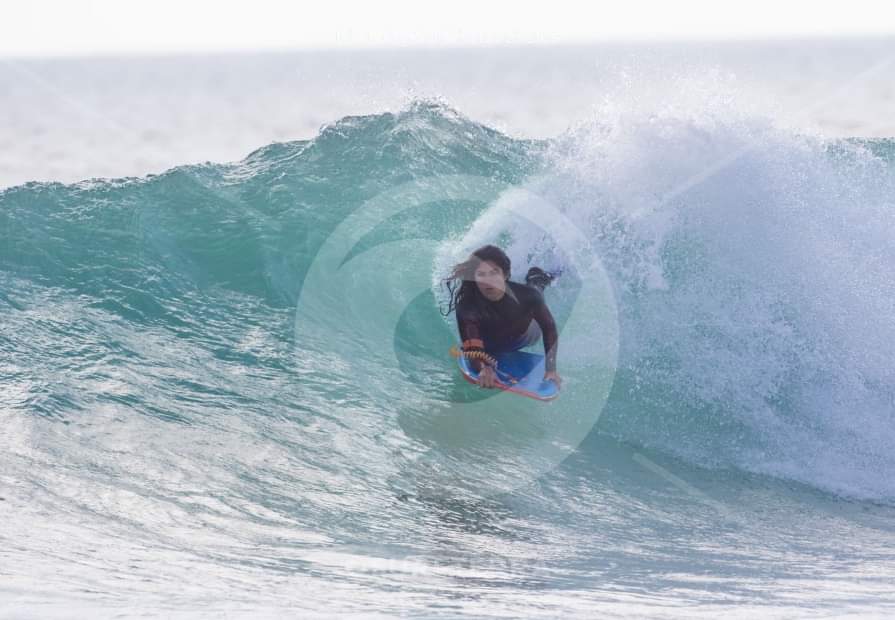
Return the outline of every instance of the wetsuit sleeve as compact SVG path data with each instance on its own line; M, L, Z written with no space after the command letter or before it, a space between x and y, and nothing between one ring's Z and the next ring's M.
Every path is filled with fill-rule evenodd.
M534 318L541 329L544 346L545 356L545 371L555 371L558 346L558 334L554 319L542 296L540 296L534 310Z
M473 312L464 312L458 308L456 312L458 327L462 343L463 351L484 350L484 346L478 318ZM483 362L479 359L472 358L470 362L477 372L482 370Z

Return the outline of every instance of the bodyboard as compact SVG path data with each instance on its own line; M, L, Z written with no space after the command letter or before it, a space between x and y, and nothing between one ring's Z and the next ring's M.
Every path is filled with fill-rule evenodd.
M553 380L544 381L545 361L543 355L536 354L523 351L512 351L493 355L497 362L497 388L532 398L545 401L554 399L559 395L559 389ZM461 355L457 358L463 377L474 384L478 384L478 373L473 367L469 359Z

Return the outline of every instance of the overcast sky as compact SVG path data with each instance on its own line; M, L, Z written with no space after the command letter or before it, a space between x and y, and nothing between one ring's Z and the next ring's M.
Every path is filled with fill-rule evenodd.
M736 3L713 0L574 2L566 0L541 0L535 3L468 0L429 3L424 0L371 0L363 3L340 0L291 1L281 0L72 0L4 0L0 14L0 56L42 56L202 51L425 46L578 43L632 39L714 39L825 36L895 35L892 0L807 1L799 0L743 0Z

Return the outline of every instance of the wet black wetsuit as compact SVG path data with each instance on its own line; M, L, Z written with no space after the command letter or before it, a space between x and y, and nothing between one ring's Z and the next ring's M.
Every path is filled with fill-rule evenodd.
M531 286L507 280L505 293L499 301L492 301L479 297L478 302L493 311L493 316L488 316L477 308L475 301L468 301L457 305L456 311L458 326L464 350L484 350L490 353L495 353L515 350L529 344L530 328L533 320L537 323L544 341L545 361L545 371L552 371L556 370L556 360L558 336L554 319L544 300L542 292ZM474 359L474 364L479 371L482 365Z

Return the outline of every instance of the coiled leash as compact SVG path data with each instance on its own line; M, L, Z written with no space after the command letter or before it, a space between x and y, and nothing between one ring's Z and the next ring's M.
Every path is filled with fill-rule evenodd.
M493 369L497 375L505 384L510 385L518 383L518 380L510 374L499 369L496 358L481 350L464 351L460 350L455 346L451 346L449 352L454 358L464 357L468 359L479 359Z

